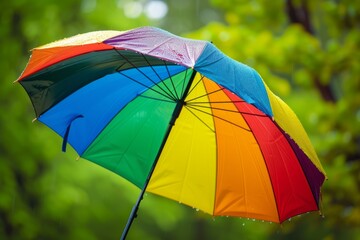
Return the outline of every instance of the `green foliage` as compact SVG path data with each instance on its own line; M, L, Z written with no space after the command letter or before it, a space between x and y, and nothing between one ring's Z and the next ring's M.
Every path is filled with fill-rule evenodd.
M322 212L324 219L315 214L297 217L281 226L252 220L221 217L214 218L178 203L151 195L146 195L129 235L129 239L343 239L355 239L359 235L360 215L360 94L360 57L359 44L360 40L359 21L360 4L355 1L320 1L212 0L213 8L205 1L167 1L169 9L167 18L152 20L142 14L135 18L126 18L123 8L130 0L35 1L16 0L1 2L0 28L2 61L0 68L3 75L0 81L0 134L0 239L115 239L119 237L139 190L117 176L85 160L76 161L77 156L74 152L60 153L61 139L44 126L36 122L31 123L34 113L25 91L17 84L11 84L19 76L25 65L31 48L62 38L84 32L103 29L123 30L144 25L157 25L178 34L202 27L186 36L211 41L228 55L256 69L274 92L285 100L296 112L310 136L329 178L323 188ZM289 11L289 3L300 12L309 14L310 26Z

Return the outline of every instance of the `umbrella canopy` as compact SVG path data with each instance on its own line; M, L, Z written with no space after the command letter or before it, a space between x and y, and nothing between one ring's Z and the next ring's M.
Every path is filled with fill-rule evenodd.
M293 111L279 98L273 94L255 70L226 56L210 42L182 38L160 29L151 27L143 27L127 31L101 31L82 34L33 49L28 65L18 80L30 97L38 120L52 129L64 139L63 150L70 144L81 157L98 164L120 175L142 189L180 202L213 215L236 216L280 222L299 214L319 209L320 189L325 178L325 173L304 129Z

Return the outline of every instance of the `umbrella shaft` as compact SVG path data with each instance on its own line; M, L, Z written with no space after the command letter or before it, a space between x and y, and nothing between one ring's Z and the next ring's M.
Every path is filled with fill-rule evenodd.
M170 121L170 125L174 125L176 120L180 114L182 108L185 104L184 100L182 99L178 101L177 100L177 104L173 113L172 117Z
M176 102L176 106L172 115L172 117L170 121L165 135L154 162L150 170L148 175L141 192L136 203L133 208L128 219L128 221L125 227L121 237L121 240L125 240L133 221L137 216L137 212L141 201L142 200L147 187L158 160L169 136L173 126L174 125L176 120L180 114L182 108L185 104L185 99L188 94L190 90L190 87L196 74L197 73L194 69L192 75L184 92L182 97Z
M125 240L131 226L133 221L137 216L137 212L141 201L143 198L144 193L145 193L146 188L145 186L142 190L136 203L132 209L132 210L129 216L128 221L125 227L121 237L121 240Z

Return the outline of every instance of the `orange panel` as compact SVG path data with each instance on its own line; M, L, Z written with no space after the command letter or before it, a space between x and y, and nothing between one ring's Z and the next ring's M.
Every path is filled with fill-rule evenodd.
M113 49L114 47L106 44L100 43L95 43L93 44L79 45L62 47L46 48L34 49L28 64L26 68L18 80L19 81L28 76L38 71L61 61L75 56L94 51L106 50Z
M205 85L208 92L215 92L209 95L212 104L217 140L217 153L218 157L217 166L217 176L216 195L214 215L229 215L260 219L277 222L279 221L277 210L270 180L264 160L258 144L244 119L232 102L223 91L219 91L219 86L215 83L205 79Z

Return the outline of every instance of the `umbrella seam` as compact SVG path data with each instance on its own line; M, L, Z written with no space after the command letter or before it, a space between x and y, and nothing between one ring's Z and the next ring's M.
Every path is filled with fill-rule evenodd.
M280 223L280 214L278 206L278 202L274 189L273 185L273 181L270 175L270 172L267 163L265 159L265 156L261 147L261 145L260 145L256 135L254 134L253 133L254 138L256 141L259 148L261 154L263 158L264 163L267 170L266 172L268 175L269 181L270 179L271 184L270 184L272 189L271 193L272 193L274 198L275 204L278 220ZM249 124L248 122L244 117L245 122L248 124ZM268 119L269 117L271 121L271 119L269 116ZM261 123L262 125L262 122Z
M313 197L314 202L315 202L318 209L316 210L319 210L319 204L320 204L317 200L313 191L311 187L308 179L306 175L302 164L298 161L297 161L301 168L302 169L302 173L305 179L306 179L307 185L308 186ZM291 143L290 143L288 138L284 136L291 149L295 155L297 159L299 159L299 155L298 155L297 151L295 151ZM322 174L318 169L312 162L308 156L303 152L307 158L309 158L311 164L313 164L316 170L317 170ZM275 126L281 131L279 132L283 132L283 131L278 124L274 121L275 122ZM294 142L299 148L302 151L298 145ZM286 132L282 133L285 134L286 134Z
M216 212L215 214L217 200L216 195L217 197L217 191L218 173L218 159L219 155L218 151L218 147L216 147L216 154L215 169L215 173L214 190L213 209L213 213L211 213L215 216ZM217 135L215 120L216 119L212 118L214 129L214 136L215 146L218 146L217 140L218 142ZM201 74L201 83L202 83L204 88L206 89L206 86L204 82L204 75ZM210 107L211 106L210 99L208 94L206 94ZM211 107L210 109L213 114L213 110ZM211 115L213 115L212 113Z
M270 183L272 189L271 193L273 194L273 199L274 197L275 204L278 220L280 223L280 215L279 211L278 206L276 195L274 191L272 179L270 175L268 166L265 159L265 156L262 150L261 145L260 145L256 135L254 134L253 134L255 141L256 141L263 159L264 164L267 170L266 172L270 181L271 185ZM243 118L246 123L249 127L251 129L247 120L245 119L247 118ZM271 119L269 116L266 115L264 116L261 117L267 117ZM235 105L235 106L237 109L239 108ZM261 124L263 123L261 122L260 122ZM256 116L258 115L253 115Z

